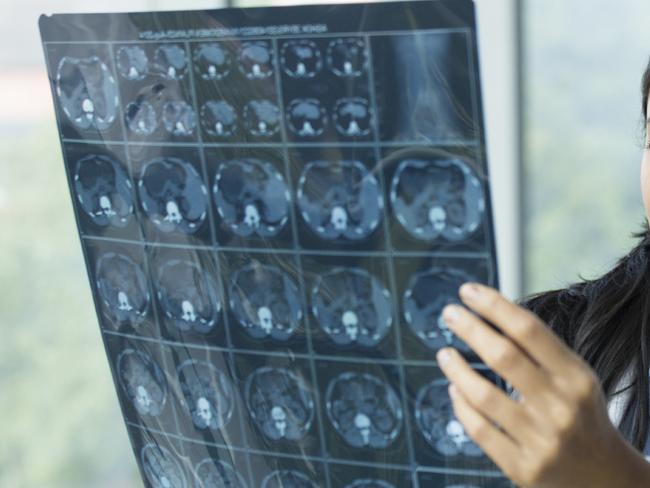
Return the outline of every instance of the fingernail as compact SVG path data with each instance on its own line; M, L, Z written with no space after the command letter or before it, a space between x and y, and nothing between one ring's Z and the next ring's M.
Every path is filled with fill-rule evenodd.
M452 383L451 382L448 388L448 391L451 398L454 399L458 396L458 391L456 386Z
M443 312L443 318L445 322L450 323L457 321L460 316L459 306L451 304L444 307Z
M460 288L459 292L462 297L470 299L474 299L478 298L481 292L480 286L474 283L464 283Z
M436 355L439 366L443 366L447 364L451 358L451 354L449 350L446 348L442 348Z

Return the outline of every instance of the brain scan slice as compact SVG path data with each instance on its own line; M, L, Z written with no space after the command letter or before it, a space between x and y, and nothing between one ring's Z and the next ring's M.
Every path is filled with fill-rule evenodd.
M276 134L280 129L281 116L279 108L271 101L264 99L252 100L244 106L244 124L247 131L252 135L258 137L270 137Z
M161 44L156 50L154 54L154 61L161 75L170 80L178 80L184 77L185 73L187 70L188 62L185 50L180 44Z
M126 170L122 164L107 156L102 155L90 154L77 161L74 172L74 188L79 204L88 217L97 225L103 227L109 226L122 227L126 226L132 218L134 211L134 198L133 187Z
M242 328L252 337L256 339L269 338L280 341L286 341L292 336L302 319L302 306L297 286L289 276L278 268L254 262L238 270L232 275L230 291L230 307Z
M368 62L365 42L360 38L342 38L331 41L327 49L327 60L330 70L336 75L342 77L360 77L364 72Z
M196 115L193 108L186 101L169 101L163 107L163 123L166 130L174 136L187 136L191 135L196 127Z
M226 375L207 362L192 360L187 360L178 367L177 371L186 406L191 416L194 426L199 429L219 430L226 426L232 417L235 399L235 394L232 386Z
M141 268L128 256L112 252L106 252L97 260L95 281L96 287L103 304L108 310L113 320L119 325L125 324L138 325L145 317L149 309L150 297L146 276Z
M467 353L470 349L466 344L455 336L445 323L442 316L442 311L447 304L461 303L458 296L458 289L463 283L477 281L477 279L457 269L436 267L414 275L410 280L403 298L404 316L411 330L429 349L436 350L451 345Z
M116 64L118 72L122 77L130 81L141 80L148 74L148 67L149 61L146 53L140 46L122 46L117 50L116 57Z
M118 356L117 367L120 383L125 393L139 414L157 416L161 414L166 402L167 390L167 382L159 365L146 353L132 349L126 349Z
M320 326L336 344L345 345L354 343L367 347L374 347L386 336L392 324L392 316L391 297L389 292L378 279L366 271L359 268L351 269L338 268L318 277L316 284L312 291L312 311Z
M254 41L252 42L243 42L239 51L239 70L248 80L263 79L270 77L273 73L273 53L270 42L264 41Z
M197 465L195 469L196 479L196 488L249 488L243 478L235 469L231 464L225 461L211 458L206 458Z
M349 137L361 137L369 134L372 127L372 114L368 100L360 97L347 97L337 100L334 108L333 117L335 126L338 132L343 135Z
M313 78L321 71L323 63L321 52L317 46L313 41L305 39L287 41L283 46L280 55L281 63L286 74L292 78L307 79Z
M438 379L422 387L416 396L415 415L416 422L420 431L429 445L440 455L448 457L462 455L475 458L479 458L485 456L479 447L474 443L465 432L464 428L460 421L455 417L451 400L448 395L448 381L444 379Z
M194 66L196 71L205 81L220 80L226 77L231 72L232 61L230 53L221 43L206 43L197 47L194 53Z
M218 322L222 305L215 277L207 275L198 264L183 260L171 260L164 263L159 269L156 293L165 316L172 321L178 330L205 333L210 332Z
M189 488L185 475L176 457L167 449L159 444L149 443L142 448L140 452L140 461L146 478L153 488Z
M394 488L393 485L385 481L377 479L358 479L353 482L344 488Z
M422 240L430 240L441 237L451 241L459 241L467 238L479 227L485 207L485 200L481 184L474 172L463 162L457 159L441 160L432 160L408 159L401 162L393 178L390 191L390 197L395 215L402 226L412 237Z
M327 124L327 114L325 109L319 100L311 98L299 98L291 101L287 108L286 113L289 129L295 134L301 137L318 137L323 133Z
M265 238L276 236L285 226L288 220L291 199L288 187L282 174L269 163L252 158L248 159L227 161L221 165L216 175L213 190L213 194L219 215L223 221L233 233L241 237L248 237L255 235Z
M150 135L155 131L158 126L157 114L152 104L143 100L137 100L128 104L125 109L125 119L127 127L130 131L138 135Z
M374 375L350 372L340 374L328 384L326 395L326 407L329 420L348 445L359 448L366 447L377 449L382 449L391 445L401 432L403 419L403 411L399 400L393 388Z
M114 122L118 112L118 91L116 81L106 65L99 57L95 56L80 58L65 56L59 62L56 75L56 91L62 110L70 120L77 128L85 130L93 128L102 131L108 129Z
M381 218L383 206L383 199L378 181L360 161L341 161L335 162L315 161L307 164L303 170L298 183L297 197L301 215L312 231L324 240L335 240L340 239L354 241L365 239L377 228Z
M230 104L222 100L217 101L209 100L201 107L200 114L201 123L204 129L209 135L219 137L228 137L233 135L237 128L237 121L238 117L235 108Z
M317 485L306 475L298 471L292 470L277 470L265 477L261 484L261 488L317 488Z
M206 219L209 201L207 189L196 169L190 164L182 159L171 157L153 159L145 165L142 171L138 185L139 194L143 209L158 229L164 232L180 231L189 234L196 232Z
M246 404L248 411L256 425L265 437L274 441L285 439L291 441L297 441L305 437L311 426L315 415L315 405L309 386L300 376L285 368L263 367L256 370L246 379L245 392Z

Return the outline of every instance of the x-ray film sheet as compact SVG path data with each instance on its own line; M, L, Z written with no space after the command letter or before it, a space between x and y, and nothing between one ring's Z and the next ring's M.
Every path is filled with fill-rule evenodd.
M435 365L435 351L446 345L456 346L487 377L491 374L439 318L444 304L458 301L457 287L470 279L498 286L480 90L473 2L466 0L443 1L305 6L154 13L59 15L41 17L40 24L71 194L102 334L127 428L145 484L155 488L185 487L498 488L511 485L468 436L453 414L443 373Z

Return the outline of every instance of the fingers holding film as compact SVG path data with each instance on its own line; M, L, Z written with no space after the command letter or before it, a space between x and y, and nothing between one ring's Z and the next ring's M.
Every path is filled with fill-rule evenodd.
M492 323L511 339L545 369L554 372L561 372L574 363L574 356L566 345L533 313L509 301L496 290L487 286L476 283L466 283L460 287L459 293L462 300L468 307Z
M526 397L533 397L547 385L548 381L546 373L540 368L510 340L497 332L476 316L461 306L451 305L444 308L443 317L447 326L461 339L493 370Z
M510 479L518 479L518 472L516 462L521 456L520 448L512 439L502 432L468 402L460 391L452 384L449 389L455 415L462 424L467 434L504 472Z
M507 395L495 385L472 368L458 352L450 348L440 350L437 356L439 366L449 380L460 392L470 405L484 416L499 424L509 435L519 443L527 440L530 436L529 431L533 421L528 412L518 403Z

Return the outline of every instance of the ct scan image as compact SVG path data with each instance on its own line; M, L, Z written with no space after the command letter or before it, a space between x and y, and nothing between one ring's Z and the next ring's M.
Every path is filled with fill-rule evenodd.
M144 484L148 487L327 488L501 488L512 485L456 419L435 353L443 347L455 347L476 371L505 388L473 351L449 329L441 315L445 305L461 303L457 289L468 281L499 288L499 282L479 64L479 51L474 0L405 1L252 7L154 12L47 15L39 23L66 177L102 338L124 418Z

